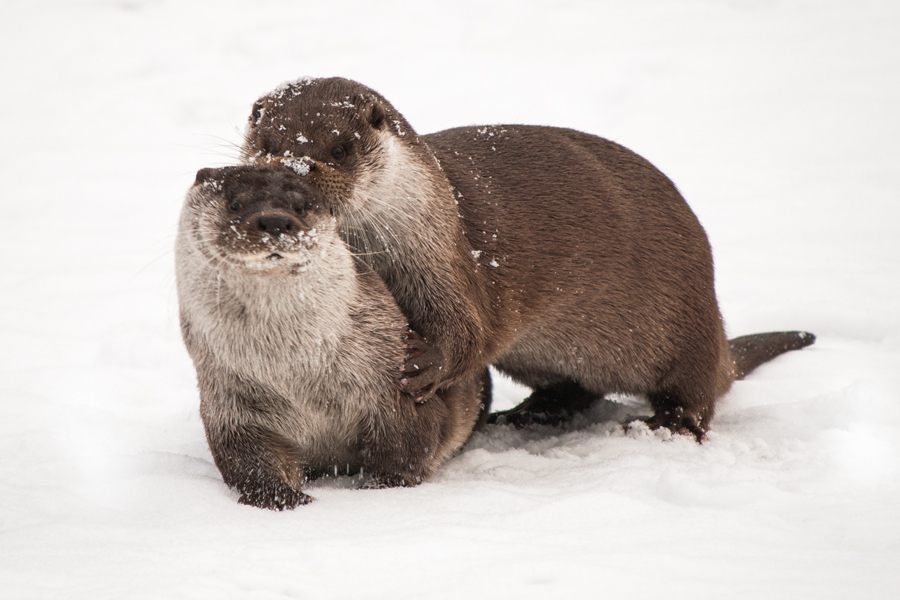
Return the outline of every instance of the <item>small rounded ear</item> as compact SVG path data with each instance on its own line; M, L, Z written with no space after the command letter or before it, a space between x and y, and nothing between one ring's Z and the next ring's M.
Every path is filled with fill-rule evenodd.
M376 101L372 101L366 109L367 119L370 125L375 129L379 129L383 126L386 115L384 108Z
M198 185L203 183L214 178L219 172L219 170L210 168L203 168L198 171L195 178L194 185Z

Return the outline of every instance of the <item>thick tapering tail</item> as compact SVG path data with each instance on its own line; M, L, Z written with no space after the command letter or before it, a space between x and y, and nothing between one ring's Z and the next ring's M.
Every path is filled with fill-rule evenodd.
M794 331L774 332L756 334L739 337L729 340L730 351L735 364L735 379L742 379L760 365L786 352L803 348L812 345L816 339L815 335L807 332Z

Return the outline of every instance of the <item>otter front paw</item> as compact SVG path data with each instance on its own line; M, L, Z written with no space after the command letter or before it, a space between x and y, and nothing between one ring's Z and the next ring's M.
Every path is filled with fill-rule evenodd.
M375 474L373 483L370 487L376 488L407 487L413 487L420 484L424 480L424 476L408 473L403 473L399 474Z
M239 500L241 504L272 510L278 510L293 509L299 506L308 504L313 501L312 497L283 483L260 483L259 487L243 490Z
M444 355L438 346L431 343L411 329L406 332L404 347L407 356L401 369L400 384L402 392L414 397L417 403L424 403L433 395L439 386L444 372Z

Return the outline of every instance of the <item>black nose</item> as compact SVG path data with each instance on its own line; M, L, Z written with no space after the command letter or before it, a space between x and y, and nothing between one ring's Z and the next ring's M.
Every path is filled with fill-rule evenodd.
M257 228L263 232L276 237L282 233L290 234L298 230L298 226L288 215L274 214L262 215L257 219Z

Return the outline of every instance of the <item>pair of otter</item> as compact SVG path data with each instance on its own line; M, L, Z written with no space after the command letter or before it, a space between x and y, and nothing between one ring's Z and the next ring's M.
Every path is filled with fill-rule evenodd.
M490 400L489 364L535 390L519 407L489 418L521 426L533 422L557 422L611 391L646 395L654 411L649 425L703 438L712 418L716 399L756 366L784 352L812 344L815 336L801 332L765 333L727 341L714 291L712 255L705 232L671 181L640 156L610 141L572 130L530 126L466 127L420 136L385 98L357 82L337 78L306 79L283 86L254 103L243 150L245 166L200 171L184 205L176 248L178 285L183 337L197 369L203 421L212 453L225 481L241 493L241 502L268 508L292 507L310 501L301 488L306 478L329 472L369 472L379 485L415 485L463 445L477 424L486 418Z

